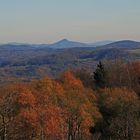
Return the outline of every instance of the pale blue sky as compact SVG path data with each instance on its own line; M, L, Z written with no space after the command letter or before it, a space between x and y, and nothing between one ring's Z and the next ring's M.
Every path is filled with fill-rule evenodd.
M9 42L18 42L41 43L48 43L56 41L63 38L85 42L92 42L102 40L120 40L125 39L140 40L140 0L0 0L0 43Z

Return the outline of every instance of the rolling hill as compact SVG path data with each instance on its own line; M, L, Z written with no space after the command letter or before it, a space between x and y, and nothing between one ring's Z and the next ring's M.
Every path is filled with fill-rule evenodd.
M60 74L62 72L67 69L71 69L82 68L93 70L97 62L101 60L109 60L122 59L126 61L139 60L140 60L140 42L130 41L129 40L119 41L108 44L102 46L96 47L92 44L81 43L77 42L71 41L65 39L56 43L50 44L6 44L0 45L0 79L4 80L15 78L21 78L25 77L30 79L35 78L39 78L45 75L56 76Z

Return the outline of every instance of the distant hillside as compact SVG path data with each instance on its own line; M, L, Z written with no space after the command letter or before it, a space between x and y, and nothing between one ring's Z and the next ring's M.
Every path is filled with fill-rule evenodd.
M107 41L100 41L88 44L91 45L98 46L102 46L113 43L114 42L116 41L105 40Z
M89 47L89 45L85 43L76 42L67 40L68 39L65 39L61 40L55 43L49 45L50 48L58 48L56 49L61 48L69 48L82 47Z
M119 41L115 42L102 46L102 48L140 48L140 42L133 41L129 40L122 40L124 41Z
M83 68L91 70L93 70L96 64L99 60L109 60L122 59L126 61L139 60L140 60L140 44L139 42L131 41L121 41L98 47L93 46L82 43L79 43L66 40L62 40L58 42L50 45L41 45L17 44L11 44L0 45L0 79L4 79L16 77L17 78L23 77L34 78L38 78L45 75L56 76L65 70L70 68L71 69Z

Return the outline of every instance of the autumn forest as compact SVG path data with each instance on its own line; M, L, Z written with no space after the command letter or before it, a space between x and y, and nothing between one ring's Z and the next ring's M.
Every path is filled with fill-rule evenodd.
M140 62L136 61L132 62L124 62L120 60L115 60L117 61L99 62L92 73L83 69L77 70L70 70L66 71L57 78L51 78L47 76L41 79L29 82L15 83L6 83L0 84L0 140L139 140L140 136L140 66Z

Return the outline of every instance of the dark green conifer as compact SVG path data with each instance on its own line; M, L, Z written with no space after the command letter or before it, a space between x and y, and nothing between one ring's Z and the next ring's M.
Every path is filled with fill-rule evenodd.
M98 88L102 88L106 87L107 83L106 76L106 72L104 66L100 60L99 64L98 64L96 69L94 73L94 81L96 85Z

